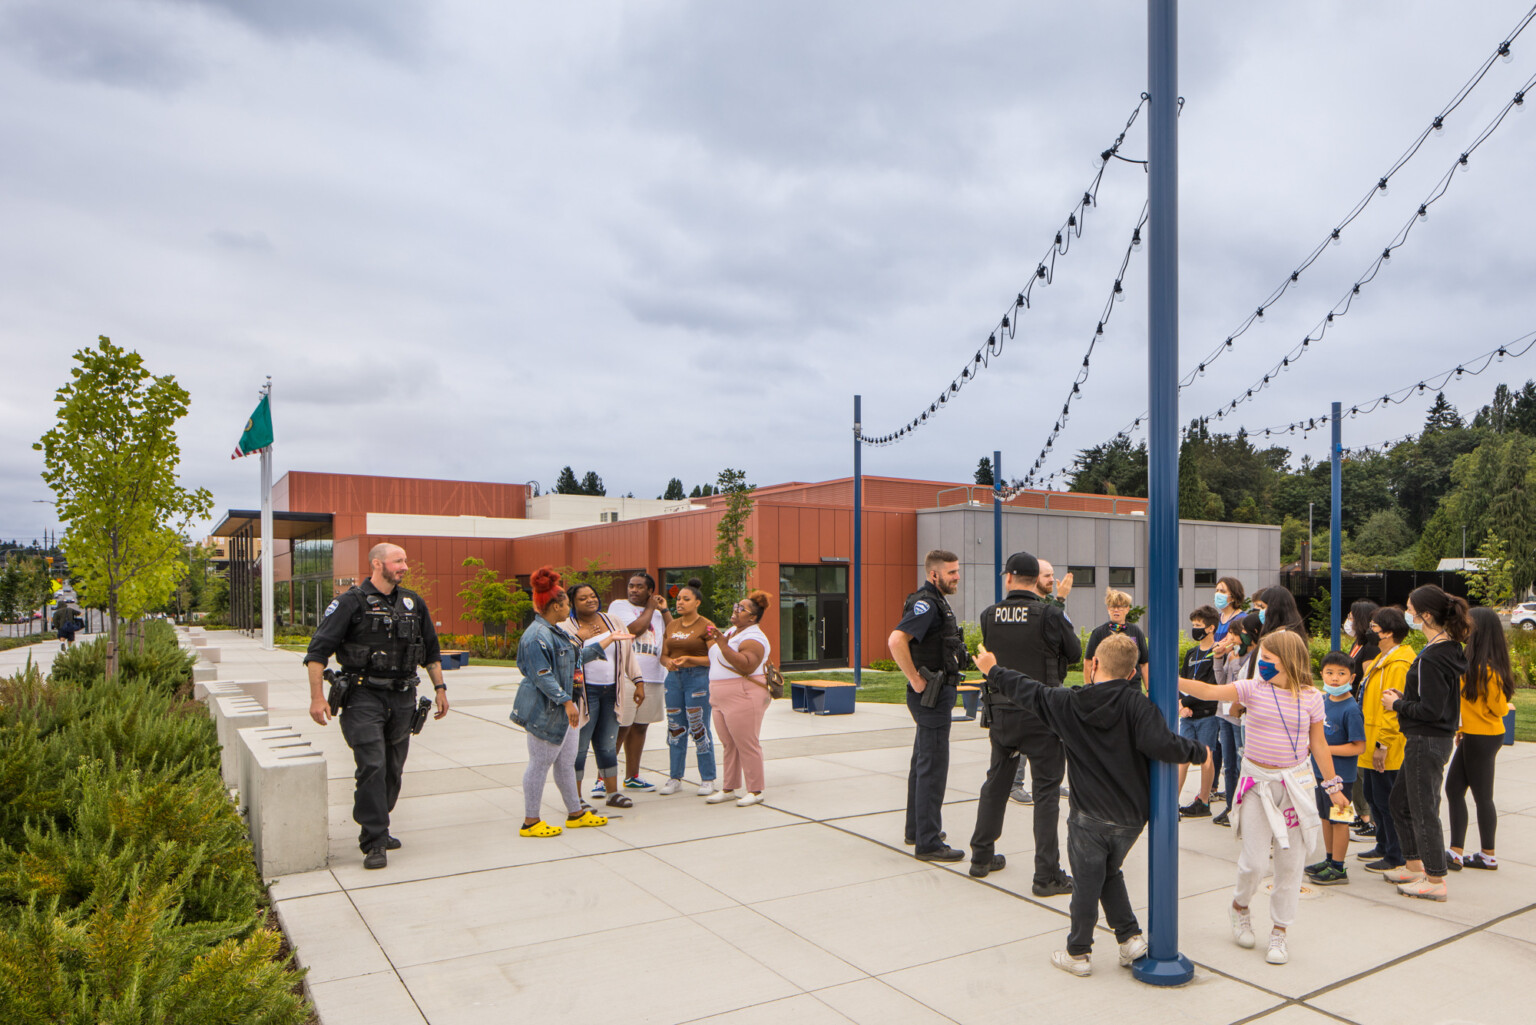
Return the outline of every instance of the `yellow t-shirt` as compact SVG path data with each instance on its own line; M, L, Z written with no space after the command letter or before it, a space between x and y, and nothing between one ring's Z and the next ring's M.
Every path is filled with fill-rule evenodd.
M1463 695L1461 703L1461 732L1465 734L1480 735L1504 734L1505 730L1503 718L1508 713L1510 705L1500 682L1490 674L1486 680L1482 697L1475 702L1466 697L1466 683L1463 679Z

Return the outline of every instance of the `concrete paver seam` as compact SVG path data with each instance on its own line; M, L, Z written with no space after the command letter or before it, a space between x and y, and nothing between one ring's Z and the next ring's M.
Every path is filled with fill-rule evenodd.
M340 891L346 898L371 938L390 967L390 971L394 973L402 988L424 1021L431 1021L409 986L400 974L400 970L383 946L361 909L356 904L350 890L342 883Z

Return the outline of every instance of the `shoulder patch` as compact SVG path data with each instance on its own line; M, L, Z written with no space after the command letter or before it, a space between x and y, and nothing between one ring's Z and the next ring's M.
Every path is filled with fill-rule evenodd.
M408 612L414 610L415 604L412 598L408 596L404 596L402 600L405 608Z
M327 617L333 613L338 607L340 603L339 598L336 598L328 605L323 614L322 618Z
M914 615L921 615L931 610L932 606L930 602L921 598L914 605L912 611Z

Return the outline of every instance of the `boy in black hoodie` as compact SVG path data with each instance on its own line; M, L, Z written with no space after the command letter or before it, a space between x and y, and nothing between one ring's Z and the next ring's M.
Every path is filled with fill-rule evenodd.
M1052 954L1052 964L1076 976L1091 974L1090 955L1100 902L1119 943L1119 964L1126 968L1146 953L1146 944L1128 896L1120 866L1148 821L1150 806L1150 760L1201 765L1207 755L1203 746L1172 731L1156 706L1142 693L1136 672L1139 650L1134 640L1122 634L1104 639L1097 651L1096 683L1076 689L1049 688L1020 673L999 667L991 653L981 649L974 662L992 684L1041 719L1064 743L1071 776L1068 853L1075 884L1067 949Z

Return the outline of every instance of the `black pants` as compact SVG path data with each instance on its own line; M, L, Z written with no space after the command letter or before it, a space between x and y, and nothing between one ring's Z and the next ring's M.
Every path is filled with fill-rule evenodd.
M359 846L364 852L385 843L389 835L389 816L398 798L411 735L410 726L416 703L416 690L394 691L356 686L350 690L340 718L343 737L352 749L356 766L353 818L360 825Z
M1029 760L1033 800L1033 824L1035 848L1034 882L1047 883L1061 874L1058 833L1060 790L1065 771L1064 749L1060 740L1048 732L1038 718L1022 710L1004 708L993 711L990 732L991 758L986 780L981 789L975 829L971 842L973 862L988 863L993 856L995 842L1001 834L1004 816L1021 756Z
M1389 803L1404 858L1409 861L1422 860L1427 875L1439 877L1446 875L1445 845L1439 817L1439 803L1445 768L1453 746L1453 737L1411 735L1406 738L1405 754Z
M1101 902L1108 923L1115 933L1117 942L1123 943L1142 932L1129 899L1121 868L1124 860L1142 831L1140 826L1117 826L1072 811L1069 818L1068 855L1075 886L1070 903L1070 929L1066 951L1074 956L1090 953Z
M1445 784L1450 823L1450 846L1459 849L1464 848L1469 822L1465 797L1467 789L1471 789L1476 809L1481 850L1495 851L1497 811L1493 801L1493 792L1495 759L1503 744L1504 734L1483 735L1465 734L1451 758Z
M1362 768L1360 773L1367 802L1370 806L1376 830L1376 846L1382 853L1383 859L1399 867L1405 862L1390 807L1390 796L1395 786L1399 770L1376 771Z
M947 845L940 839L942 810L949 762L949 738L956 693L956 685L946 684L936 706L930 709L921 707L921 695L908 686L906 694L907 706L917 727L909 772L904 837L915 844L917 854L936 851Z

